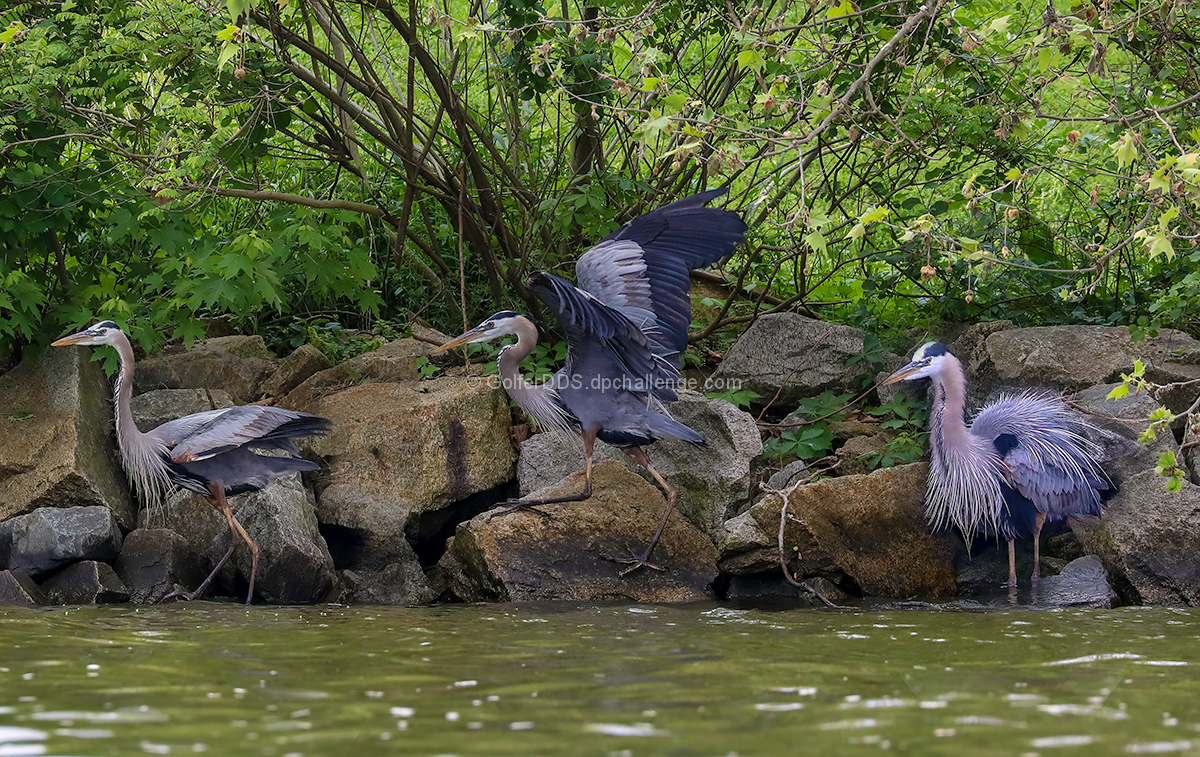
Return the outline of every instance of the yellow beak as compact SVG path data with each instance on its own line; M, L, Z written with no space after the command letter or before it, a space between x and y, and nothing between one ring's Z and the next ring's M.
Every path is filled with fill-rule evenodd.
M880 384L884 386L896 383L907 379L920 370L922 366L916 363L911 363L896 371L883 380Z
M436 348L431 354L438 354L452 349L466 343L471 339L476 337L483 333L481 328L476 327L453 339Z
M63 337L51 343L51 346L56 347L75 345L85 341L90 338L89 332L84 331Z

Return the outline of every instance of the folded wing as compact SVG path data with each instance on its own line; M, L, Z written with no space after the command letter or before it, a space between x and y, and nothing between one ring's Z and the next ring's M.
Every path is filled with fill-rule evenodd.
M201 460L241 447L292 450L290 439L324 433L328 428L328 420L315 415L272 407L248 405L201 413L164 424L150 432L169 449L172 462L179 463Z

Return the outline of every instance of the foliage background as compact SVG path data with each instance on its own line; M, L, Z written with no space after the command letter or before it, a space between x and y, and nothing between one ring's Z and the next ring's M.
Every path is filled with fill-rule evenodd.
M1200 335L1200 249L1197 238L1200 73L1194 44L1200 11L1192 2L929 2L617 0L391 2L387 0L64 0L22 3L0 13L0 362L102 316L126 324L142 348L203 335L205 319L221 315L285 348L308 340L334 351L343 332L401 335L415 316L453 333L500 307L540 308L521 282L534 269L567 270L586 245L640 212L704 188L725 185L752 227L750 243L720 269L697 274L705 289L692 340L717 351L757 314L788 309L862 326L890 345L938 322L1010 318L1022 325L1065 323L1129 324L1138 333L1168 325Z

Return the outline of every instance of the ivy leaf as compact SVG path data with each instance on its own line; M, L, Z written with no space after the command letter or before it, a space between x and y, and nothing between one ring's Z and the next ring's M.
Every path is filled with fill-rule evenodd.
M1106 397L1106 400L1115 400L1123 398L1129 394L1129 386L1123 383L1116 386L1110 391Z

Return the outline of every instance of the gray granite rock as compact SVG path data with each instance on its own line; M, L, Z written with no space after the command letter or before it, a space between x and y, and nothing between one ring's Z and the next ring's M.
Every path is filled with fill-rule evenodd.
M288 393L317 372L329 369L332 365L328 358L313 345L305 344L297 348L289 355L281 361L277 369L263 383L261 387L262 394L269 397L279 397Z
M187 591L195 589L207 575L206 564L184 537L167 528L140 528L131 532L125 539L119 556L113 566L118 576L129 590L130 601L140 604L155 604L176 590Z
M774 399L773 407L782 410L794 408L800 399L830 390L839 393L860 391L868 364L861 362L848 367L849 359L863 351L864 332L853 327L823 322L792 313L775 313L760 317L742 334L706 383L705 391L717 392L735 388L756 392L759 396L755 403L760 406Z
M46 597L33 579L23 573L6 570L0 570L0 605L41 605L46 603Z
M1117 596L1108 580L1108 575L1100 558L1094 555L1088 555L1072 561L1066 565L1058 575L1040 578L1036 602L1041 606L1054 607L1082 607L1107 609L1113 607L1117 600Z
M66 508L40 508L31 513L0 523L0 560L7 568L38 576L52 571L62 566L82 560L111 561L119 554L121 543L121 533L110 509L101 506Z
M35 359L28 359L0 377L0 521L41 507L62 508L97 505L109 508L123 527L131 527L135 518L134 502L121 467L113 433L111 389L98 362L90 362L90 350L72 347L50 349Z
M222 389L228 392L235 402L251 402L260 398L262 382L274 372L278 361L277 357L267 349L261 336L232 335L198 341L192 348L165 352L161 355L139 361L135 375L135 392L140 394L155 389L180 389L185 388Z
M47 578L41 585L49 604L66 605L114 603L121 603L129 600L130 594L111 566L105 563L88 560L71 564Z
M606 460L594 468L595 492L590 500L547 507L547 516L520 510L503 516L488 512L460 525L439 565L445 571L452 594L465 601L523 601L561 599L588 601L615 600L646 602L673 602L696 601L712 597L712 582L717 578L716 553L708 537L676 513L671 513L660 542L650 560L665 570L642 569L622 578L622 565L606 558L625 558L641 552L654 532L665 502L660 491L618 463ZM533 495L537 497L553 497L580 490L584 476L579 472Z
M131 401L131 410L135 423L141 431L147 432L166 422L188 415L213 409L230 407L234 404L228 392L222 389L191 389L165 389L153 390L133 397Z

